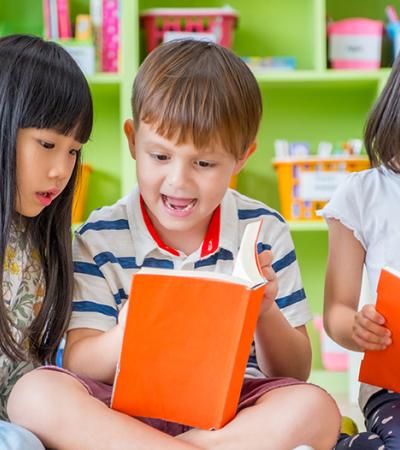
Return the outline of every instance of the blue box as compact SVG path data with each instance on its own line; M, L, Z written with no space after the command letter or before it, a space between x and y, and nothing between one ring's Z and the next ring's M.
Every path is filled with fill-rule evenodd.
M394 59L395 59L400 49L400 22L392 22L388 24L387 25L387 33L393 43L393 53Z

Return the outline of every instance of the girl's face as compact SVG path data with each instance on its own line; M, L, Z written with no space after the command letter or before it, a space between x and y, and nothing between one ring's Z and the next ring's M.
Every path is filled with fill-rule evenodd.
M19 130L17 136L17 189L15 210L25 217L35 217L58 196L66 186L72 174L82 144L78 142L71 136L65 136L49 129L25 128Z

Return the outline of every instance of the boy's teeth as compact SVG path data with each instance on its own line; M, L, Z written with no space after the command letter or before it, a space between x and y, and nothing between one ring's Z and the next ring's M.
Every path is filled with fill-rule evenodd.
M193 207L194 206L195 200L191 200L171 199L167 198L169 197L164 197L167 207L174 210L185 211Z

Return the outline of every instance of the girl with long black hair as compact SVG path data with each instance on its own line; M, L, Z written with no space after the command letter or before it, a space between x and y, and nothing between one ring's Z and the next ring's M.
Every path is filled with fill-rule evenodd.
M54 362L58 346L68 324L71 307L73 280L71 249L71 214L74 188L80 165L80 151L83 143L88 141L92 128L93 112L91 95L86 79L75 62L61 46L34 36L12 35L0 39L0 280L2 288L0 302L0 447L11 450L43 448L37 439L28 432L9 423L6 411L7 400L12 387L21 376L35 367L46 362Z

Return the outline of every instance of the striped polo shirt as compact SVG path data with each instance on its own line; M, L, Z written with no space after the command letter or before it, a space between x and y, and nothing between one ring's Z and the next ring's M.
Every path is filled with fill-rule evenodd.
M267 249L272 250L274 257L273 267L277 275L279 288L276 303L293 328L302 325L312 318L304 291L293 244L288 227L284 220L277 212L258 201L249 198L233 190L227 191L220 206L215 211L209 225L203 244L194 253L187 255L165 245L157 234L142 204L138 186L132 192L112 206L107 206L93 212L85 224L76 231L73 247L75 282L73 310L69 329L82 328L89 328L106 331L115 326L119 310L129 295L132 276L142 267L158 267L174 269L214 271L231 274L234 262L246 224L262 217L263 223L258 240L257 248L259 253Z

